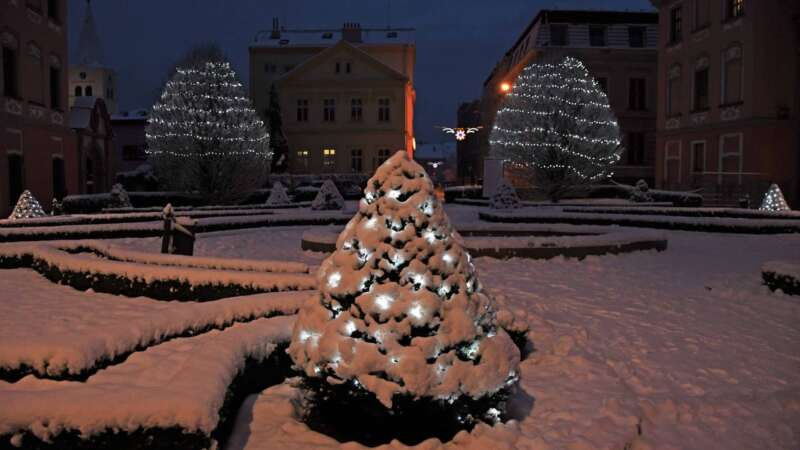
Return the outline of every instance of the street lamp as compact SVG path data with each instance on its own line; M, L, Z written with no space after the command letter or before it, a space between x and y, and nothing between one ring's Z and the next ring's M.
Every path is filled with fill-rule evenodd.
M510 83L508 82L502 82L500 85L500 92L504 94L508 93L510 91L512 87Z

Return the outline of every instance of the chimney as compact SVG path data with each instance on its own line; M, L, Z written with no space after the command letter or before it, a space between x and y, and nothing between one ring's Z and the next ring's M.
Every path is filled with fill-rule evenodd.
M344 24L343 28L342 35L343 40L353 43L362 43L362 33L360 23L349 22Z
M279 20L277 17L273 17L272 22L272 30L270 34L270 39L280 39L281 32L280 34Z

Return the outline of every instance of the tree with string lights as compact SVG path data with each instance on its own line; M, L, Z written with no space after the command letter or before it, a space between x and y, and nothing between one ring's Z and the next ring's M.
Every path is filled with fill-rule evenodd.
M786 201L781 190L778 185L773 183L770 186L762 201L762 203L759 209L764 211L781 212L791 210Z
M194 49L177 65L158 102L154 105L146 132L149 159L166 189L198 192L203 198L213 203L235 202L261 186L270 166L269 136L230 64L216 46L202 46Z
M518 379L519 350L498 322L493 301L484 292L466 248L435 196L433 186L424 169L401 150L383 164L368 182L358 211L339 236L334 253L323 262L318 273L319 293L300 310L288 352L305 376L305 385L314 395L313 403L331 408L331 418L354 422L367 429L385 426L384 422L410 416L438 427L468 425L483 420L491 423L505 418L504 406L509 389ZM427 413L431 414L430 421L419 418ZM350 413L366 416L353 418Z
M490 139L493 153L508 162L512 170L522 170L532 176L532 182L555 203L577 186L604 180L613 175L613 166L620 158L622 151L619 127L606 95L580 60L567 57L556 63L533 63L525 68L506 97L498 113Z

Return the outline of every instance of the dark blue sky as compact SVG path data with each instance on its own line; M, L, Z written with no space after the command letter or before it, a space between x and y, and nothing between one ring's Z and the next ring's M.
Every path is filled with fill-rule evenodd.
M224 49L242 80L248 82L248 45L258 30L270 28L272 16L278 16L287 28L338 28L345 22L359 22L365 27L386 26L388 0L96 0L92 5L107 64L118 71L120 109L151 107L171 66L194 43L214 41ZM417 94L415 130L419 141L441 141L447 138L433 126L455 124L456 109L461 102L478 97L484 80L499 59L524 29L540 8L579 9L653 10L648 0L391 0L391 26L416 28L417 59L415 87ZM69 23L70 49L74 52L85 9L85 0L69 0Z

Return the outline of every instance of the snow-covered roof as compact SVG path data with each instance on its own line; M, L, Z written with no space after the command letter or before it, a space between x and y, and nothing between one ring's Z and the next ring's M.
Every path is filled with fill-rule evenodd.
M272 32L268 30L262 31L257 34L255 40L250 46L251 48L266 47L270 48L295 46L299 47L306 46L319 47L331 46L345 38L345 29L306 29L288 30L282 29L277 32ZM399 29L386 28L382 29L361 28L361 42L353 42L354 45L385 44L415 44L415 30L407 28Z
M148 120L151 112L147 109L138 109L134 110L126 111L121 111L120 113L111 116L112 121L144 121Z

